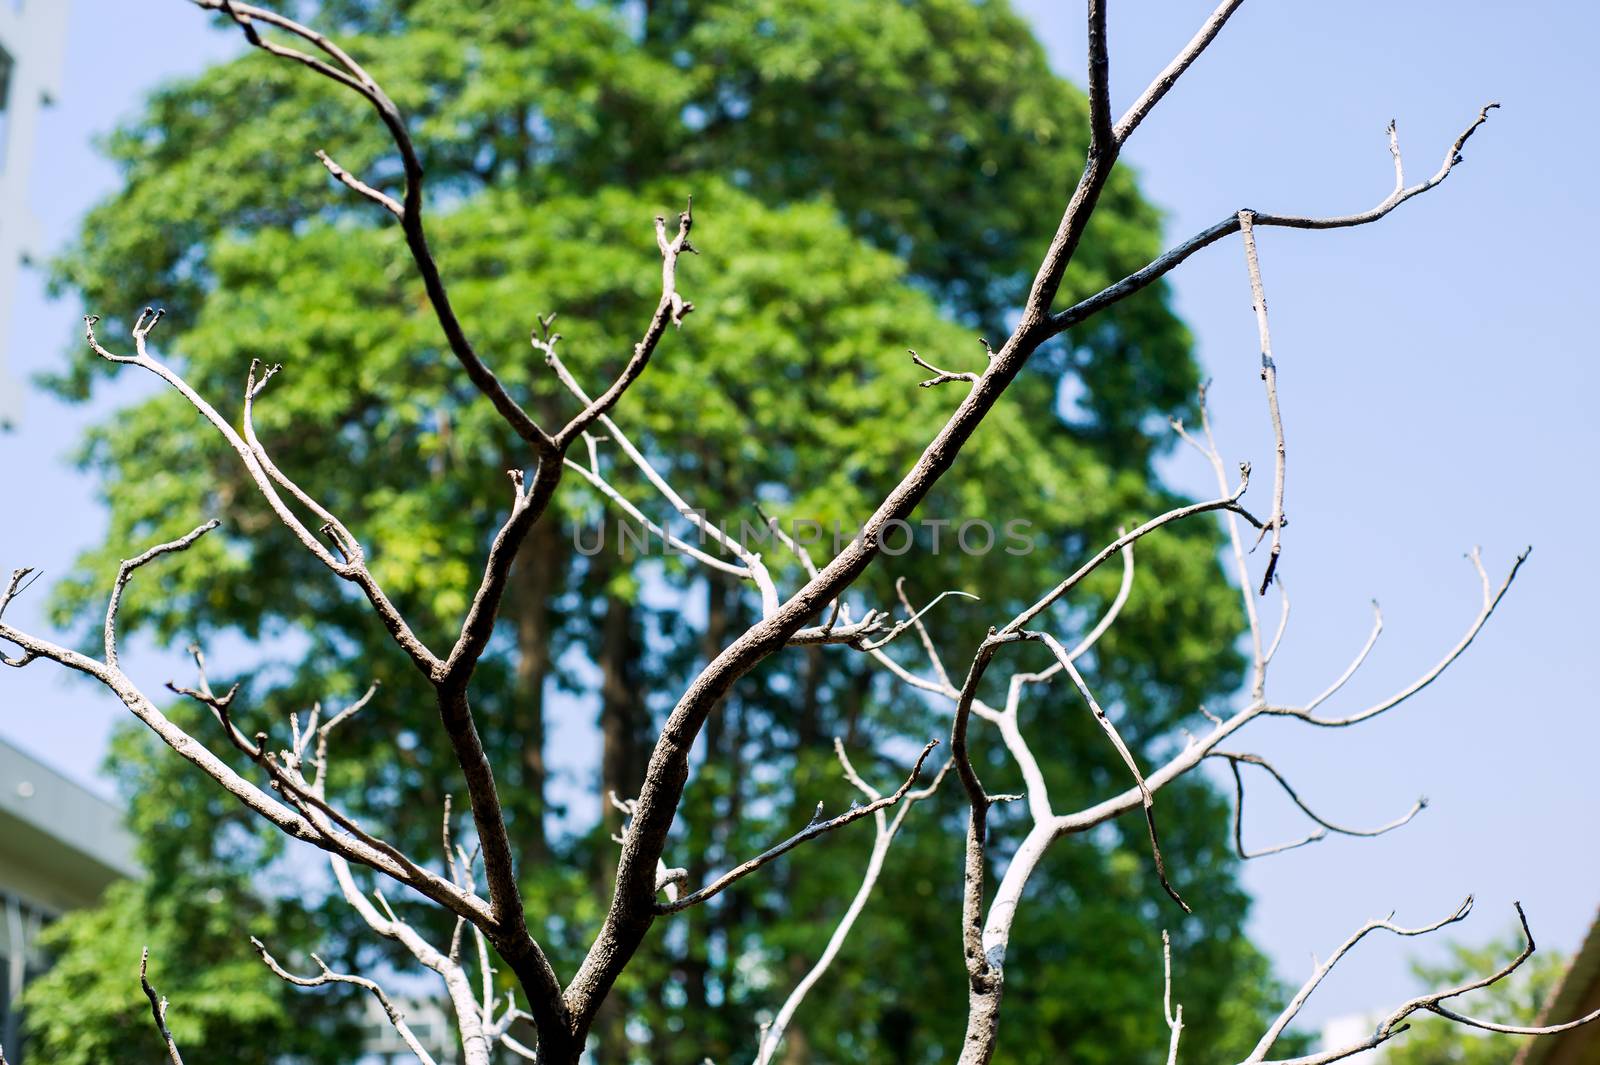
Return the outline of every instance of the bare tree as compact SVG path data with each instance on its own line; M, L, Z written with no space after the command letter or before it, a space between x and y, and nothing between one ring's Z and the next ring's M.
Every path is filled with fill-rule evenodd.
M913 353L914 362L934 375L920 385L965 388L918 460L881 501L856 538L820 565L774 522L773 533L802 564L804 583L782 589L763 560L672 486L611 413L669 333L695 308L677 289L679 257L691 252L692 205L654 226L663 269L660 299L620 375L592 394L563 366L550 316L539 321L531 343L575 401L564 425L540 425L501 383L459 322L428 243L422 168L404 116L360 63L329 38L276 12L234 0L193 0L232 19L252 45L338 83L371 103L403 162L403 188L385 193L317 153L332 177L396 218L451 350L469 380L525 444L529 471L511 469L509 507L453 645L439 652L420 639L376 580L357 535L276 465L255 434L251 414L278 368L252 364L245 375L239 429L149 348L162 311L145 309L132 327L133 355L104 349L87 318L86 340L103 359L149 371L173 387L223 437L274 514L334 577L351 583L430 686L470 801L470 852L446 804L437 860L406 855L329 798L330 754L337 726L372 702L375 691L338 713L293 717L288 738L246 734L231 716L237 690L215 692L196 653L197 684L173 689L210 709L221 736L258 771L249 778L164 714L119 666L116 625L121 594L140 568L191 547L216 521L124 561L110 592L99 659L7 625L3 610L27 585L31 570L17 569L0 599L0 636L19 650L2 661L19 668L43 657L97 679L178 754L283 833L325 851L342 896L376 935L394 941L442 979L469 1065L489 1063L496 1047L552 1065L578 1061L602 1003L655 921L702 903L811 839L871 817L877 834L861 883L826 949L759 1036L758 1065L772 1060L808 995L819 987L877 884L903 820L954 771L968 804L961 915L951 915L951 964L959 942L970 991L963 1065L990 1061L999 1031L1009 940L1029 880L1049 848L1129 812L1144 817L1156 876L1185 911L1161 858L1157 797L1166 787L1211 758L1227 764L1237 785L1234 837L1243 858L1272 854L1335 834L1372 836L1404 826L1424 804L1377 828L1347 828L1315 811L1265 757L1226 747L1259 717L1290 717L1316 728L1350 727L1392 710L1437 679L1471 644L1505 595L1526 553L1496 585L1474 552L1482 604L1453 648L1399 692L1361 709L1323 712L1362 665L1381 631L1381 617L1352 662L1316 697L1297 703L1268 695L1269 671L1287 626L1287 597L1269 634L1256 600L1274 587L1284 544L1286 445L1257 236L1263 228L1333 229L1369 224L1446 180L1494 104L1479 111L1428 178L1408 185L1394 124L1388 128L1395 186L1373 209L1328 219L1241 209L1090 298L1057 310L1057 290L1125 143L1219 33L1243 0L1225 0L1120 118L1112 119L1105 0L1087 0L1089 145L1086 159L1012 332L978 371L946 371ZM1118 537L1013 618L1001 619L954 673L921 618L901 589L903 615L850 601L850 587L879 556L885 535L911 515L1041 344L1152 284L1202 248L1238 232L1260 337L1260 368L1274 449L1271 496L1259 518L1243 505L1251 467L1232 476L1204 415L1198 436L1179 423L1173 431L1203 454L1216 472L1216 497L1161 513ZM513 849L471 703L472 684L517 554L569 470L697 563L750 583L760 601L760 617L715 655L681 694L657 736L639 796L612 799L625 814L615 886L603 924L576 973L557 973L535 936L519 889ZM950 730L944 764L919 787L931 741L890 793L869 784L836 740L843 776L868 800L830 818L820 809L804 829L700 886L669 862L670 830L690 775L690 748L719 701L756 664L793 646L820 644L863 655L927 699L931 727ZM1222 516L1248 621L1253 664L1247 702L1159 765L1140 765L1076 664L1114 623L1134 584L1136 543L1168 525L1206 514ZM1128 786L1084 809L1058 812L1023 725L1024 697L1064 678L1051 693L1084 704L1126 767ZM1506 1028L1456 1012L1447 1001L1504 978L1533 952L1531 933L1525 951L1503 970L1399 1004L1367 1040L1294 1060L1304 1065L1339 1060L1394 1038L1418 1010L1493 1031L1535 1034L1572 1026ZM1244 844L1245 771L1265 773L1313 822L1306 837L1250 852ZM1103 617L1072 641L1035 626L1090 574L1117 558L1122 565L1122 588ZM1471 899L1442 921L1414 929L1375 919L1338 947L1288 1003L1245 1061L1262 1063L1329 970L1372 931L1418 936L1465 918ZM295 976L257 942L264 964L300 988L349 983L371 992L420 1061L432 1062L383 988L367 975L337 973L317 959L317 975ZM973 723L995 729L1026 784L1021 796L989 793L969 752ZM399 914L382 889L362 890L357 870L456 915L449 944L433 945ZM1030 824L992 888L989 813L996 802L1025 802ZM1010 672L1002 705L984 702L979 687L992 668L1020 644L1042 644L1054 660L1045 670ZM661 498L641 506L608 480L598 454L607 442ZM1169 1062L1178 1061L1183 1023L1168 950L1163 1011L1170 1031ZM698 546L645 516L663 503L697 530ZM141 961L140 977L172 1063L182 1062ZM497 959L513 973L522 996L497 999L492 978ZM921 643L921 668L884 649L908 632ZM1251 577L1247 524L1268 548L1260 581ZM527 1020L537 1032L535 1048L513 1039L512 1022Z

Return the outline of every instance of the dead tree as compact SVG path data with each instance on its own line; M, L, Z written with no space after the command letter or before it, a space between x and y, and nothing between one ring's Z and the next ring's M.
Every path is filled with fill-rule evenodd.
M332 40L280 14L235 0L193 0L231 19L254 46L340 84L370 103L403 162L403 187L390 194L317 154L332 177L395 217L461 371L526 445L527 470L509 470L510 504L453 645L435 650L417 636L368 567L360 538L274 462L255 434L251 418L277 367L248 367L239 429L148 347L161 310L138 315L131 356L102 348L87 318L86 340L102 358L156 374L221 434L274 514L335 578L351 583L430 686L470 802L470 853L445 807L441 853L433 861L404 853L341 810L327 788L334 732L374 694L337 713L293 718L289 737L246 734L231 716L236 691L213 691L200 656L197 686L173 689L210 708L218 734L202 739L175 724L119 667L116 624L121 593L140 568L193 545L216 521L124 561L108 597L102 658L91 657L6 624L3 609L27 586L30 570L16 570L0 600L0 636L19 650L2 661L19 668L43 657L97 679L179 755L283 833L325 851L343 896L375 934L394 941L443 980L468 1065L487 1065L496 1046L549 1065L577 1062L602 1002L654 923L721 893L806 841L871 817L877 836L862 882L826 950L759 1036L758 1063L770 1063L807 995L816 989L874 889L904 818L953 771L968 801L962 913L951 915L951 964L965 964L970 998L962 1065L990 1061L999 1031L1009 938L1026 884L1050 847L1135 811L1145 820L1157 877L1180 907L1160 856L1158 795L1210 758L1228 764L1237 786L1234 838L1246 859L1311 843L1330 834L1375 835L1408 823L1422 804L1378 829L1347 828L1315 811L1266 758L1229 746L1259 717L1293 717L1314 728L1348 728L1394 709L1430 684L1468 648L1507 592L1525 553L1496 585L1474 553L1482 604L1458 641L1439 661L1394 695L1357 710L1323 711L1363 663L1381 631L1381 617L1354 660L1316 697L1297 703L1268 695L1268 672L1285 631L1287 601L1270 635L1256 601L1272 588L1284 544L1286 451L1257 236L1263 228L1332 229L1367 225L1444 182L1495 104L1482 108L1427 178L1408 185L1394 126L1388 128L1394 188L1371 210L1328 219L1241 209L1088 299L1057 309L1057 290L1123 147L1243 2L1226 0L1120 118L1112 118L1105 0L1087 0L1089 139L1086 159L1011 334L977 370L945 371L914 355L934 396L947 384L962 393L921 455L848 544L820 564L779 528L776 538L802 562L804 584L781 589L766 564L670 484L610 414L667 336L695 307L678 292L677 265L691 245L692 206L654 226L663 269L660 300L619 376L593 394L564 367L548 317L532 333L532 345L574 400L565 425L539 424L503 385L467 336L429 246L422 170L404 116L358 61ZM1040 345L1154 283L1202 248L1239 233L1260 336L1260 368L1274 449L1272 490L1258 518L1243 503L1251 467L1232 475L1204 419L1198 433L1173 425L1215 468L1217 496L1163 513L1122 534L1016 616L997 623L955 673L902 592L900 621L888 606L851 603L850 586L877 560L885 534L912 514ZM760 602L760 618L719 651L681 694L656 739L639 796L615 800L626 814L615 886L603 924L576 972L557 973L532 931L490 761L475 726L471 686L518 552L569 471L700 564L749 583ZM798 644L863 655L927 698L931 727L949 728L947 760L918 787L931 742L892 791L879 791L836 746L844 775L868 800L835 817L817 816L799 832L700 886L670 864L669 832L690 776L690 747L721 698L759 662ZM1167 525L1209 513L1223 518L1248 621L1254 666L1244 706L1195 737L1164 765L1140 766L1075 664L1114 622L1135 580L1134 546ZM1056 682L1049 696L1080 701L1126 765L1128 786L1084 809L1058 812L1024 729L1023 697ZM1366 1041L1294 1060L1302 1065L1335 1061L1392 1039L1419 1010L1492 1031L1534 1034L1568 1026L1511 1028L1472 1019L1445 1003L1506 977L1534 950L1530 934L1526 950L1502 971L1400 1003ZM1280 786L1313 823L1308 836L1251 853L1242 844L1246 770ZM1122 591L1089 631L1067 641L1035 625L1091 573L1119 559ZM1466 917L1471 899L1442 921L1415 929L1373 920L1335 950L1271 1025L1246 1061L1268 1062L1276 1042L1329 970L1372 931L1420 936ZM968 752L974 726L995 728L1026 783L1022 796L990 794ZM425 940L379 889L364 892L357 871L456 915L455 933L444 948ZM421 1062L432 1061L383 990L372 978L329 970L295 976L257 943L264 964L299 987L349 982L373 993ZM989 812L997 801L1025 802L1031 826L991 888ZM1044 670L1011 673L1002 706L979 698L980 682L1020 644L1044 645L1055 660ZM598 457L603 443L638 471L660 499L640 505L607 480ZM645 515L663 504L695 528L698 547ZM884 648L908 632L920 641L926 667L913 667ZM1175 1063L1184 1021L1173 1004L1170 956L1164 1005ZM522 997L497 998L490 976L496 958L514 974ZM171 1061L182 1061L165 1025L166 1005L140 974ZM1247 524L1267 547L1261 580L1251 577ZM211 749L228 743L257 770L247 778ZM531 1049L510 1035L520 1019L538 1032Z

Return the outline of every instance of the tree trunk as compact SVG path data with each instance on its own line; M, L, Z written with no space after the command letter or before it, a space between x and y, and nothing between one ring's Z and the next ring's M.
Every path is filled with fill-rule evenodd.
M600 562L605 553L596 556L595 578L602 583L601 597L604 604L597 661L601 675L601 764L602 834L598 842L600 858L596 863L596 897L608 897L615 881L620 849L608 839L621 831L623 817L610 802L610 793L623 802L635 797L642 784L648 752L649 730L648 712L641 699L638 657L641 650L635 629L633 604L627 599L604 589L616 561ZM625 1065L630 1059L626 1027L628 1006L626 992L615 988L596 1012L593 1031L600 1043L596 1060L609 1065Z
M583 1057L586 1040L566 1031L550 1032L540 1028L537 1051L539 1065L578 1065ZM612 1065L610 1058L602 1058L606 1065ZM625 1065L620 1058L617 1065Z
M643 780L645 758L641 752L641 742L649 725L640 695L637 661L640 650L634 628L633 606L626 599L607 593L605 597L604 617L601 628L601 646L598 664L601 674L602 789L625 801L636 796ZM621 816L606 798L606 824L617 831L621 825ZM614 868L616 855L609 852L610 858L606 864Z
M520 764L523 787L533 812L528 825L518 827L526 865L543 865L550 854L545 821L547 774L545 755L546 725L543 712L546 687L554 656L551 600L559 591L569 555L556 522L548 520L536 524L529 534L529 541L511 573L512 586L507 608L516 632L517 654L510 719L515 734L521 739Z
M1003 988L1003 974L997 967L980 977L974 977L969 982L969 1007L968 1022L958 1065L988 1065L993 1056L997 1039L1000 1007Z

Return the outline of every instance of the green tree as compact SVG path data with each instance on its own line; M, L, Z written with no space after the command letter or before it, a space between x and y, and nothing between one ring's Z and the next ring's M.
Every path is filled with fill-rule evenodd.
M375 72L410 118L436 200L435 241L460 314L506 384L547 421L573 409L525 339L536 315L558 310L566 361L591 383L615 372L653 306L659 268L647 221L695 194L697 260L684 263L682 287L698 308L617 411L640 442L707 511L759 521L755 508L852 527L912 460L950 403L899 352L909 346L967 366L983 360L975 331L1004 329L1082 159L1088 115L1081 94L1053 76L1027 25L999 1L571 4L542 0L324 0L314 14ZM286 365L258 405L257 428L279 462L359 532L379 578L420 632L436 638L459 618L505 498L504 470L523 464L516 440L453 371L398 232L310 160L318 148L381 185L398 171L391 144L359 100L293 66L253 54L161 90L107 145L125 178L57 268L60 284L109 317L154 300L170 309L163 350L207 396L237 396L252 357ZM369 615L276 528L214 436L165 394L124 408L91 432L82 461L103 478L112 534L57 599L63 621L88 621L126 544L186 529L205 511L228 530L133 593L124 620L165 639L267 638L261 659L236 663L252 728L383 681L380 706L341 738L334 783L353 811L406 849L429 852L446 795L460 787L417 680ZM635 791L661 702L753 609L748 592L665 560L574 550L606 511L574 483L559 494L560 522L541 522L517 570L475 697L545 939L564 966L590 939L608 893L615 823L598 796ZM952 587L984 594L983 614L949 601L930 619L951 646L974 647L995 610L1018 605L1122 526L1170 505L1149 464L1197 383L1187 335L1156 287L1041 350L928 505L928 513L1032 524L1038 551L985 556L979 588L968 560L923 542L903 567L884 566L860 590L887 607L899 574L919 601ZM658 930L617 991L600 1033L604 1061L727 1059L750 1052L756 1024L821 948L869 841L844 837ZM794 830L818 798L847 802L827 738L881 751L939 732L926 707L842 655L811 648L759 669L710 721L676 849L699 878ZM1161 957L1146 915L1166 903L1150 869L1141 821L1051 855L1018 957L1004 1059L1136 1062L1157 1053L1166 1036L1148 995ZM853 939L840 992L812 1000L792 1061L938 1061L959 1038L963 986L954 966L958 797L918 810L891 860L920 902ZM1146 752L1203 702L1236 687L1238 604L1218 579L1214 536L1192 526L1145 542L1137 592L1091 666L1096 689L1123 709L1130 745ZM1242 930L1247 905L1225 848L1221 798L1197 779L1175 787L1163 828L1169 866L1204 915L1177 928L1178 949L1213 977L1193 996L1188 1045L1203 1054L1243 1044L1273 984ZM182 888L199 868L230 873L221 907L285 863L203 778L129 737L117 749L154 878ZM1158 217L1124 171L1114 177L1062 287L1064 300L1097 291L1159 251ZM1120 787L1122 768L1091 719L1063 700L1038 700L1037 726L1054 737L1045 766L1064 804ZM338 900L309 903L324 950L352 954L374 948ZM552 764L579 716L592 715L603 745L599 767ZM1116 589L1108 573L1054 619L1067 632L1099 613ZM86 398L104 366L79 352L54 387ZM63 933L64 967L109 961L110 943ZM230 1044L221 1019L190 1035L195 1054ZM58 980L36 993L38 1018L75 985ZM261 1000L288 1008L263 970ZM627 1017L650 1047L628 1049Z
M246 937L267 937L284 948L321 949L320 932L292 895L245 890L246 871L259 869L281 849L268 835L241 831L238 806L215 788L208 798L189 781L164 771L171 766L151 748L154 737L131 730L119 731L109 761L122 788L140 796L131 813L142 862L157 874L141 881L113 884L97 908L73 912L47 927L41 944L56 960L26 991L25 1015L29 1033L29 1060L75 1065L152 1060L150 1008L136 977L142 950L149 948L151 977L174 1003L171 1026L180 1043L227 1049L227 1060L246 1065L271 1065L289 1056L309 1062L345 1063L357 1009L286 1011L281 990L261 979L262 966ZM196 723L179 707L186 724ZM183 857L168 852L180 845Z

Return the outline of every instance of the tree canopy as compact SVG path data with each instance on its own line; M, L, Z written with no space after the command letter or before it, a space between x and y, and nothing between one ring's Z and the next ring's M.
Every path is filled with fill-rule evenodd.
M381 78L410 118L434 194L434 236L459 314L499 375L533 411L571 414L571 403L526 339L540 316L557 311L563 359L585 382L605 381L626 358L660 286L650 221L694 196L697 257L680 267L695 309L615 413L698 507L853 528L908 465L951 403L904 354L909 347L955 369L982 365L979 332L1002 329L1081 163L1088 119L1082 95L1053 74L1026 24L999 0L569 3L540 0L324 0L313 15ZM106 145L125 176L57 266L58 283L110 322L148 302L170 309L164 350L205 395L239 397L252 358L285 367L257 404L256 426L283 468L316 491L367 543L374 572L420 632L444 632L461 613L506 501L505 470L520 465L515 438L456 376L398 231L316 165L317 149L381 186L398 171L391 143L359 101L289 65L251 54L160 90ZM632 793L666 694L751 611L750 590L692 572L656 552L577 549L616 513L574 478L516 571L476 698L542 932L557 956L582 951L602 913L615 853L605 792ZM344 734L336 789L401 847L426 850L457 780L417 681L367 611L272 524L216 437L165 394L121 408L86 439L81 460L102 479L114 546L184 531L214 513L225 530L131 593L123 618L162 639L229 647L232 634L267 638L265 654L211 667L240 681L261 722L384 684L372 714ZM860 589L887 608L900 575L917 605L950 588L984 595L985 615L946 599L928 619L945 641L975 645L992 610L1021 602L1117 530L1171 505L1150 464L1199 379L1184 328L1157 287L1043 349L975 438L923 511L1027 528L1032 551L971 557L927 539ZM696 874L727 867L801 825L816 802L847 804L827 741L879 753L887 779L937 730L925 705L822 647L796 650L748 677L708 726L676 847ZM855 884L868 840L845 835L655 932L599 1031L603 1060L699 1061L749 1055L759 1020L816 955ZM1142 821L1132 819L1049 858L1013 988L1005 1061L1140 1062L1165 1043L1148 995L1161 963L1148 915L1167 903L1150 869ZM189 884L194 905L293 912L290 946L355 957L378 950L343 907L304 893L302 869L213 788L130 728L114 752L152 877L56 933L63 960L29 1002L40 1053L66 1062L62 1006L127 966L106 914L137 914L132 896ZM789 1061L939 1061L960 1038L960 973L929 961L961 949L948 910L961 857L948 838L916 823L962 815L953 796L914 812L890 862L926 903L861 933L847 948L859 958L789 1037ZM1087 670L1139 752L1237 683L1238 602L1218 577L1215 537L1190 525L1141 544L1138 589ZM1245 909L1213 789L1194 778L1174 786L1163 829L1169 867L1200 916L1171 923L1186 965L1209 980L1187 992L1190 1051L1222 1054L1248 1037L1273 986L1264 961L1243 936ZM1159 252L1159 215L1119 171L1063 284L1063 301L1094 293ZM1038 698L1030 720L1057 738L1045 770L1065 803L1120 789L1122 765L1075 702ZM288 1022L291 996L264 971L238 1014L200 1012L184 1041L199 1056L233 1045L233 1025ZM173 952L205 939L212 988L248 978L242 934L232 955L205 918L164 924ZM81 578L56 589L62 620L90 622L121 547L86 555ZM1057 616L1062 631L1085 628L1117 590L1107 573ZM78 351L53 387L78 398L105 386L93 356ZM343 1061L334 1033L300 1030L305 1054ZM96 1061L144 1060L107 1038ZM111 1010L86 1022L108 1031L133 1021Z

